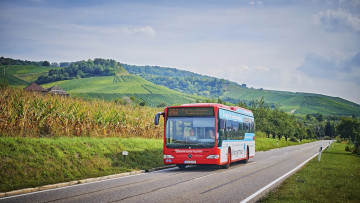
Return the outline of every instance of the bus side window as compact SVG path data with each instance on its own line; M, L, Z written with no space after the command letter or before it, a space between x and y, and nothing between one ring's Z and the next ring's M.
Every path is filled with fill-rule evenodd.
M225 126L226 120L222 119L219 119L218 126L219 138L218 136L217 142L217 146L220 147L221 147L222 143L222 142L225 138L225 132L226 124Z
M225 138L225 136L224 129L220 129L222 130L219 130L219 138L217 140L217 146L220 147L221 147L222 143L222 142Z

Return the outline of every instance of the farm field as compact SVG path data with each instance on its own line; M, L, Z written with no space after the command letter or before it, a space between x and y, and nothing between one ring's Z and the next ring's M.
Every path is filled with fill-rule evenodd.
M4 113L0 113L0 135L7 137L34 137L38 138L43 137L83 136L90 137L133 137L158 138L162 136L160 128L154 127L153 122L154 114L164 109L145 107L138 107L130 105L118 105L113 102L107 102L99 100L87 101L80 99L57 96L45 95L24 91L20 89L6 88L0 88L0 111Z

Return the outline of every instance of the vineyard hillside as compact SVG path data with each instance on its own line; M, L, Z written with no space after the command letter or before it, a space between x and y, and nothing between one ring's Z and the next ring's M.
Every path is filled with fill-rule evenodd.
M159 85L156 85L138 76L130 75L123 75L121 76L108 76L85 78L59 81L42 85L43 87L48 88L56 85L62 88L72 96L74 96L88 99L97 98L109 101L113 101L116 99L121 99L125 97L136 97L138 103L144 102L149 106L157 106L162 103L169 105L188 103L193 103L199 97L182 94Z
M318 94L304 93L298 93L281 91L261 90L240 87L240 86L232 84L227 87L227 90L222 96L223 99L232 101L236 103L237 99L240 101L245 101L259 100L263 97L266 102L269 103L274 104L274 106L278 106L284 111L293 113L298 114L308 114L319 113L329 115L360 115L360 105L337 97L332 97Z
M4 82L7 78L9 84L12 85L25 85L34 81L39 77L46 74L51 69L60 69L60 67L45 66L27 65L10 65L6 66L0 66L0 82Z
M155 66L136 66L123 64L123 66L129 73L138 75L149 81L159 85L163 85L170 88L185 94L195 94L205 96L211 98L219 98L224 101L236 104L240 102L249 105L250 107L253 101L259 101L263 97L266 104L272 107L278 107L283 110L290 113L305 115L306 114L314 114L319 113L328 115L349 116L353 115L360 116L360 105L341 98L309 93L278 91L250 88L245 84L240 84L226 80L194 73L173 68L167 68Z
M254 101L264 99L266 104L272 107L278 107L287 112L301 115L321 113L327 115L349 116L353 115L360 116L360 105L341 98L322 95L318 94L278 91L250 88L245 84L240 84L226 80L177 69L173 68L166 68L155 66L137 66L124 64L108 59L87 60L69 63L59 63L63 67L43 66L41 62L15 61L9 65L0 64L0 83L24 87L30 83L36 81L41 82L42 86L47 87L57 85L67 91L72 96L90 99L97 98L112 101L126 97L135 98L137 103L141 103L150 106L157 106L172 105L195 102L197 100L203 101L207 98L219 98L224 101L234 104L241 102L250 106Z

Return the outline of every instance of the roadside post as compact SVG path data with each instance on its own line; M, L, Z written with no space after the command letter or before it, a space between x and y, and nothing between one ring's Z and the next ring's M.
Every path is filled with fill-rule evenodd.
M128 156L128 152L127 151L123 151L122 154L124 158L124 162L126 160L126 156Z
M320 146L318 158L318 162L320 162L322 149L322 146Z
M278 141L279 140L275 140L277 141L277 146L279 146Z

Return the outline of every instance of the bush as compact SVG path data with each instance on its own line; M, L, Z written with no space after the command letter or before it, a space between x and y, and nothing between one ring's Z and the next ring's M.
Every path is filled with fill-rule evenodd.
M156 106L160 108L161 107L166 107L168 105L164 102L161 103Z
M360 148L356 145L350 140L348 140L348 142L346 146L345 147L345 151L347 151L351 152L355 154L360 154Z
M341 143L342 139L341 141L340 135L337 136L333 139L335 139L337 143Z
M298 142L298 141L295 137L291 137L289 141L294 142Z
M354 146L352 145L347 144L345 147L345 151L353 152L352 151L354 150Z
M266 138L266 133L265 133L261 131L256 131L255 134L256 137L265 138Z

